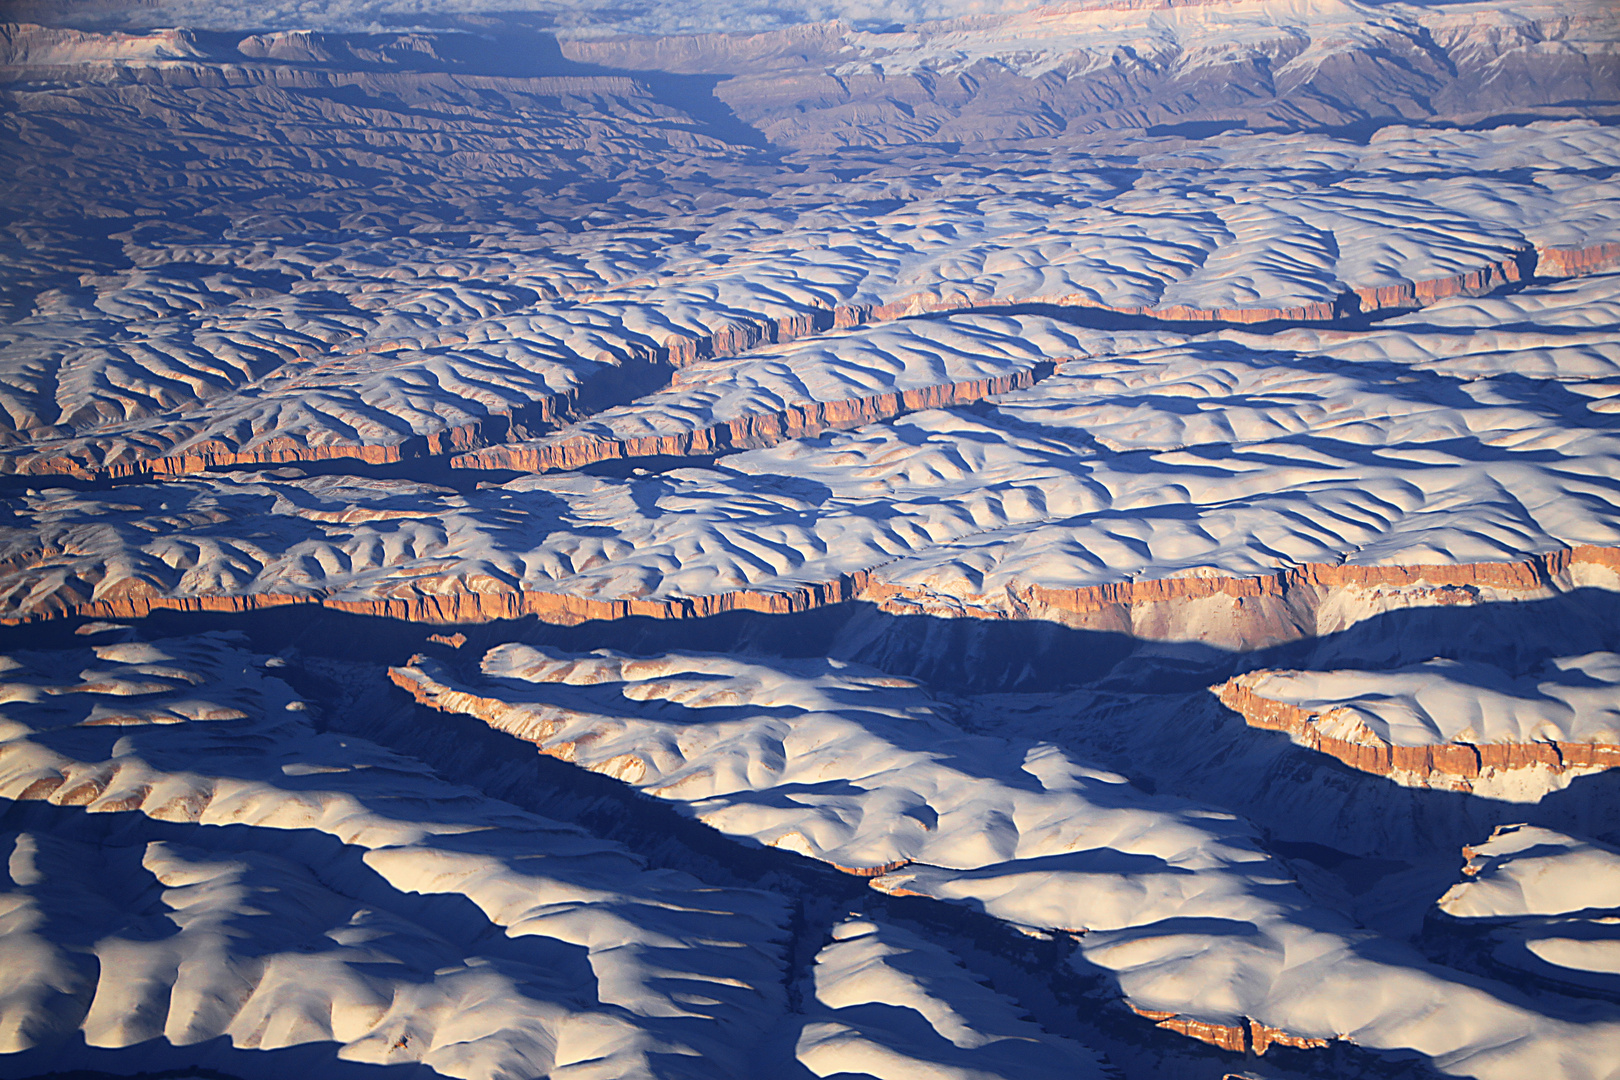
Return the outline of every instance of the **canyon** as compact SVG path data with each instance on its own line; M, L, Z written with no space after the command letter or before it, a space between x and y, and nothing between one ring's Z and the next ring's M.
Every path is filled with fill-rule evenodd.
M349 1L263 7L235 0L16 2L0 27L0 962L0 1072L8 1076L449 1077L477 1080L1135 1077L1172 1080L1620 1079L1620 127L1620 23L1610 5L1245 0L866 4Z

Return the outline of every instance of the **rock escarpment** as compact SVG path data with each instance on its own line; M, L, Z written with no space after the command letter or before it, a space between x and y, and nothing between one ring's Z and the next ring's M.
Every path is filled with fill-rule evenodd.
M793 3L558 12L573 40L538 35L529 16L440 12L451 31L164 30L126 35L0 26L0 761L0 1072L355 1076L404 1067L446 1076L717 1078L801 1074L996 1078L1219 1075L1252 1054L1270 1071L1381 1077L1405 1069L1505 1080L1606 1077L1620 1028L1612 879L1620 777L1620 182L1608 9L1298 2L1088 3L868 32L840 23L768 33L590 40L591 29L688 18L781 26ZM131 25L178 9L159 1L67 16Z
M1223 704L1241 714L1250 726L1286 732L1299 745L1333 756L1355 769L1386 776L1402 784L1471 792L1532 801L1580 776L1620 766L1620 712L1614 705L1620 662L1612 653L1553 660L1543 676L1505 679L1488 668L1442 661L1387 672L1247 672L1215 688Z
M1620 525L1606 492L1620 446L1604 421L1611 391L1604 332L1586 321L1610 304L1615 281L1599 276L1494 298L1453 300L1357 334L1262 336L1234 330L1203 340L1165 332L1080 329L1047 316L978 316L960 323L863 329L692 372L692 381L574 429L569 438L697 430L761 404L829 400L862 378L927 385L937 375L1043 372L1042 352L1073 355L1026 389L726 456L713 466L615 478L561 469L464 492L399 480L273 473L194 477L103 492L47 490L18 495L3 540L2 617L14 621L76 613L101 617L159 610L242 610L296 603L444 624L537 615L548 621L703 617L730 611L795 612L860 598L890 613L1048 622L1130 638L1240 651L1339 631L1387 611L1543 599L1580 589L1613 590ZM1526 373L1561 392L1524 399Z
M1054 368L1053 362L1041 361L1028 368L1006 375L875 394L860 398L789 405L779 412L759 412L718 425L673 434L608 439L595 434L571 435L566 432L545 441L497 445L452 457L451 467L539 472L574 469L602 461L664 456L687 457L774 446L788 440L815 436L826 431L845 430L919 411L965 405L992 396L1030 387Z
M9 116L6 192L20 212L11 337L0 345L7 432L0 432L0 474L108 479L307 461L387 464L522 444L668 386L671 371L848 328L960 311L1038 305L1069 308L1073 319L1187 327L1289 323L1328 325L1522 283L1539 257L1547 277L1608 267L1620 204L1603 184L1566 182L1615 157L1614 138L1583 122L1524 129L1517 139L1390 128L1365 145L1321 136L1125 137L1144 173L1130 181L1089 153L967 156L965 172L933 155L872 159L855 190L824 160L798 171L772 166L659 84L497 52L478 57L460 35L250 35L239 40L182 31L126 36L11 26L0 76ZM970 378L864 384L796 413L770 402L660 438L634 437L489 452L515 468L554 468L603 456L705 454L1018 386L997 371ZM182 213L157 195L180 160L201 176ZM1467 177L1500 172L1498 199L1480 199ZM649 161L661 161L658 184L620 181ZM345 185L369 175L363 207ZM1435 170L1437 183L1403 180L1418 168ZM411 221L410 229L383 237L384 221ZM133 109L148 119L133 133L123 119Z
M1135 789L1122 776L1087 764L1053 743L966 732L953 722L952 710L915 683L834 659L742 660L722 655L678 653L632 656L607 650L581 654L509 643L485 653L478 676L463 678L423 657L389 672L395 682L428 708L467 715L592 770L608 773L740 840L791 850L860 874L879 892L964 905L1042 934L1060 934L1073 941L1088 970L1106 972L1133 1011L1162 1028L1232 1051L1262 1054L1277 1046L1320 1050L1336 1039L1383 1049L1419 1043L1429 1048L1452 1016L1492 1014L1493 1022L1523 1033L1525 1053L1557 1025L1451 979L1443 971L1317 907L1236 818ZM1281 954L1310 957L1296 966L1277 963Z
M316 731L316 708L278 677L286 662L246 651L239 636L213 635L14 652L0 660L0 848L8 862L0 953L8 957L2 1058L7 1072L96 1065L119 1051L159 1067L196 1070L198 1057L253 1077L273 1077L291 1053L324 1075L351 1062L479 1076L515 1067L541 1075L568 1067L580 1039L593 1067L624 1075L646 1072L667 1047L737 1070L726 1032L731 1023L768 1024L781 1008L783 991L774 954L786 914L779 901L755 890L713 888L668 869L651 869L629 849L440 779L426 765L355 736ZM680 1008L672 982L707 985L724 1018ZM615 1000L581 999L579 986L611 979ZM706 973L715 955L727 958L723 982ZM124 628L101 628L98 636L130 636Z
M567 55L611 67L727 74L718 91L738 115L781 143L805 149L1032 139L1062 144L1097 139L1104 133L1156 125L1169 132L1239 127L1295 129L1525 110L1563 116L1568 102L1613 101L1615 77L1602 58L1613 31L1612 12L1597 3L1519 5L1510 10L1385 4L1378 9L1311 5L1135 2L1050 5L1008 14L980 14L869 33L841 23L672 38L619 34L600 41L590 34L564 44ZM1512 90L1502 84L1505 70L1515 72ZM1369 51L1385 61L1364 62Z
M1244 1023L1228 1025L1195 1020L1171 1012L1143 1009L1131 1006L1133 1012L1163 1029L1172 1031L1234 1053L1251 1053L1262 1057L1272 1045L1300 1049L1321 1049L1329 1046L1329 1040L1294 1036L1251 1019Z
M381 364L322 359L312 371L269 386L247 385L240 400L215 401L184 418L62 442L47 441L25 455L0 456L0 468L31 476L68 475L82 478L180 475L217 468L348 459L373 465L449 456L453 467L529 471L579 467L596 461L638 457L702 455L770 445L785 439L856 426L924 409L959 405L1029 386L1037 376L1027 372L918 387L753 413L725 423L675 435L608 440L563 436L531 444L520 433L553 429L592 412L580 403L624 393L596 388L626 381L621 371L654 363L681 368L812 335L828 326L859 327L931 312L1018 306L1032 301L1171 323L1333 323L1347 314L1426 307L1450 296L1481 296L1523 279L1524 257L1437 279L1355 289L1330 302L1295 308L1128 307L1094 304L1085 295L938 299L924 295L893 303L733 322L700 336L673 335L651 344L626 336L595 358L536 355L509 373L514 383L498 405L480 399L456 400L453 384L428 367L420 378L449 397L434 403L404 429L386 415L390 402L378 391L412 374L412 354L395 349L379 349ZM312 395L333 399L349 430L377 425L393 429L365 441L349 442L320 426L298 436L281 433L304 423L302 403ZM1573 276L1608 268L1613 244L1545 253L1550 276ZM546 380L573 383L563 392L529 396L537 360ZM490 359L472 352L464 379ZM467 339L466 329L448 339Z

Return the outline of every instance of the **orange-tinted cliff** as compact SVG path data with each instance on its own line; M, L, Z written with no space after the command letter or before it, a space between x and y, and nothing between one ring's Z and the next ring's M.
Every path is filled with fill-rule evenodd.
M1555 773L1620 767L1620 745L1544 740L1525 742L1440 743L1424 745L1392 745L1367 730L1364 740L1353 741L1322 734L1319 726L1331 710L1313 711L1258 695L1248 685L1268 672L1259 671L1234 678L1218 687L1219 700L1253 727L1288 732L1299 744L1329 755L1360 771L1386 776L1405 775L1436 786L1465 785L1488 773L1539 767Z
M680 456L766 447L794 438L813 436L823 431L849 429L916 411L960 405L1033 385L1052 370L1053 364L1044 364L1008 375L834 401L790 406L781 411L748 416L720 425L672 434L615 440L586 436L559 441L497 445L453 457L451 467L531 471L535 472L576 468L603 460L661 455Z
M531 616L558 625L636 617L663 619L703 618L735 610L785 615L860 599L904 613L915 593L905 586L878 580L870 569L840 574L830 581L769 590L742 589L700 596L659 599L586 597L566 593L505 588L493 579L466 580L453 576L409 579L374 599L348 599L316 593L257 593L203 596L170 596L135 577L108 585L69 581L52 595L53 603L28 614L0 617L0 623L13 624L65 616L117 619L141 618L157 610L243 612L273 606L311 604L341 611L436 625L470 624ZM1620 571L1620 549L1581 545L1515 561L1422 566L1363 566L1311 563L1259 576L1196 576L1128 581L1067 589L1032 584L1015 590L1023 604L1013 612L969 607L966 613L986 618L1055 617L1222 596L1235 598L1282 597L1304 586L1325 589L1382 586L1421 588L1427 603L1473 603L1470 587L1486 586L1511 592L1540 589L1579 564Z
M1327 1039L1298 1036L1265 1025L1250 1018L1246 1023L1224 1024L1202 1021L1168 1012L1140 1008L1127 1002L1128 1007L1137 1015L1154 1022L1155 1027L1173 1031L1228 1051L1263 1055L1273 1045L1304 1049L1324 1048L1329 1044Z
M245 450L217 439L202 440L177 452L138 457L138 450L104 463L73 453L35 458L22 466L29 475L71 475L83 478L181 475L218 467L347 459L378 465L454 454L453 467L533 471L576 467L605 459L660 455L706 454L762 446L803 435L873 422L914 410L961 404L1029 385L1030 374L1014 375L795 407L676 435L620 440L582 439L538 447L508 441L579 417L579 393L549 395L469 423L391 443L354 442L312 445L276 436ZM830 310L740 317L706 335L674 335L665 340L653 359L676 368L842 327L889 321L921 313L1015 306L1028 303L1085 306L1112 313L1174 322L1252 324L1276 321L1330 323L1349 313L1423 307L1449 297L1481 295L1531 276L1564 277L1604 271L1620 264L1620 243L1602 243L1585 247L1528 249L1473 271L1422 281L1354 288L1337 299L1284 308L1129 307L1083 304L1075 297L984 298L920 294L874 305L842 305Z

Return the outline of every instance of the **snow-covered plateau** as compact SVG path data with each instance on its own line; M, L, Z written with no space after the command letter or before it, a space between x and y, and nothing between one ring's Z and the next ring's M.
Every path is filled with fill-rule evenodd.
M1620 21L1612 4L1222 0L618 3L589 0L11 0L0 24L0 1077L553 1080L1620 1080Z

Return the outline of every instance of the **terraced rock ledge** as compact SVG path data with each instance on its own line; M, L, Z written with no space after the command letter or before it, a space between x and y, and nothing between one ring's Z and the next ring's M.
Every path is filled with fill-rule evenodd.
M575 438L524 440L522 435L586 417L584 388L538 397L505 411L392 441L312 442L285 436L258 437L246 442L214 436L185 444L175 452L144 455L136 443L111 452L52 452L46 442L38 455L19 462L0 455L0 471L43 477L62 475L91 480L146 476L158 479L225 467L339 460L375 465L449 456L453 468L534 471L574 468L599 461L652 456L702 455L774 445L784 440L871 423L924 409L959 405L1027 387L1043 375L1025 370L1004 376L808 404L672 435L618 440ZM1482 296L1533 277L1572 277L1610 269L1620 257L1620 245L1610 243L1570 249L1527 249L1478 269L1432 279L1354 288L1332 301L1293 307L1200 308L1192 306L1109 306L1078 296L1009 297L921 294L878 305L840 305L831 310L736 319L706 335L669 337L654 349L630 350L677 370L719 357L739 356L764 346L804 339L826 330L878 324L923 314L1043 304L1087 309L1167 323L1331 325L1351 315L1417 309L1457 296Z
M1332 756L1352 768L1388 778L1406 786L1478 793L1518 801L1533 801L1581 776L1620 767L1620 658L1609 652L1554 659L1539 672L1509 680L1486 665L1437 660L1387 671L1287 671L1263 669L1243 673L1214 688L1222 704L1236 712L1252 727L1285 732L1300 746Z

